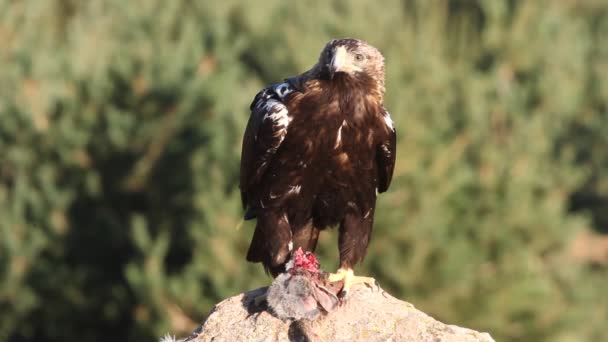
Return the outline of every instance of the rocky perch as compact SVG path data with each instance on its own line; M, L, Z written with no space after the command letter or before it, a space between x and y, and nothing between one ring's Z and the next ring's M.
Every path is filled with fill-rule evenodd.
M266 309L254 307L253 298L267 290L262 288L231 297L217 304L202 325L190 336L182 341L196 342L209 341L364 341L460 341L494 341L489 334L439 322L426 314L418 310L411 304L397 299L379 288L371 289L361 284L352 288L346 301L328 314L320 317L313 321L284 321L277 318ZM167 335L161 342L176 341Z

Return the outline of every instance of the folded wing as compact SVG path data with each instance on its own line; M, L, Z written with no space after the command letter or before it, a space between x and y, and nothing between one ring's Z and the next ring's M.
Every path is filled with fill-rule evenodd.
M378 169L378 193L386 192L390 185L392 178L395 164L396 150L396 131L394 127L393 122L388 111L384 110L382 114L387 134L377 146L376 157L376 161Z
M242 149L240 175L240 181L241 197L244 208L246 208L245 219L255 218L256 206L248 202L255 197L256 186L260 181L276 152L280 147L287 134L288 128L292 118L284 102L288 95L295 90L287 83L281 83L264 89L257 94L250 106L251 113L244 136Z

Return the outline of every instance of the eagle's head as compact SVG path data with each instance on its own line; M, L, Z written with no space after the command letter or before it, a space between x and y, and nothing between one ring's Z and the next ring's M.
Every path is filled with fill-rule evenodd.
M334 39L327 43L320 56L319 63L322 69L322 74L330 80L343 77L360 78L370 78L379 86L383 87L384 83L384 59L379 50L364 41L351 38L345 38L341 39Z

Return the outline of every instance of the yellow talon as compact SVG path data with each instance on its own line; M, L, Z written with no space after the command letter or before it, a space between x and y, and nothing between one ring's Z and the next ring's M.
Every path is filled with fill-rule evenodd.
M328 278L329 282L343 281L342 293L346 294L354 284L359 284L363 283L371 287L377 286L376 280L373 277L355 276L352 269L347 269L339 268L336 273L330 274Z

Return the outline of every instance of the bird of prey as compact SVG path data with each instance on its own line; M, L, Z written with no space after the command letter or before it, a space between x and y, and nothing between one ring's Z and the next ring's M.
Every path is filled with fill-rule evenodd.
M247 256L249 262L261 262L274 277L285 271L285 266L294 250L315 251L320 230L339 225L339 269L330 276L331 281L343 281L342 295L346 295L352 284L375 282L373 278L355 276L352 268L364 258L371 236L377 194L387 191L391 182L395 162L396 146L396 132L390 116L383 104L385 89L384 58L376 48L361 40L346 38L332 40L325 45L316 64L308 71L279 83L268 86L256 95L250 107L251 113L243 139L240 175L240 188L246 219L258 219Z

